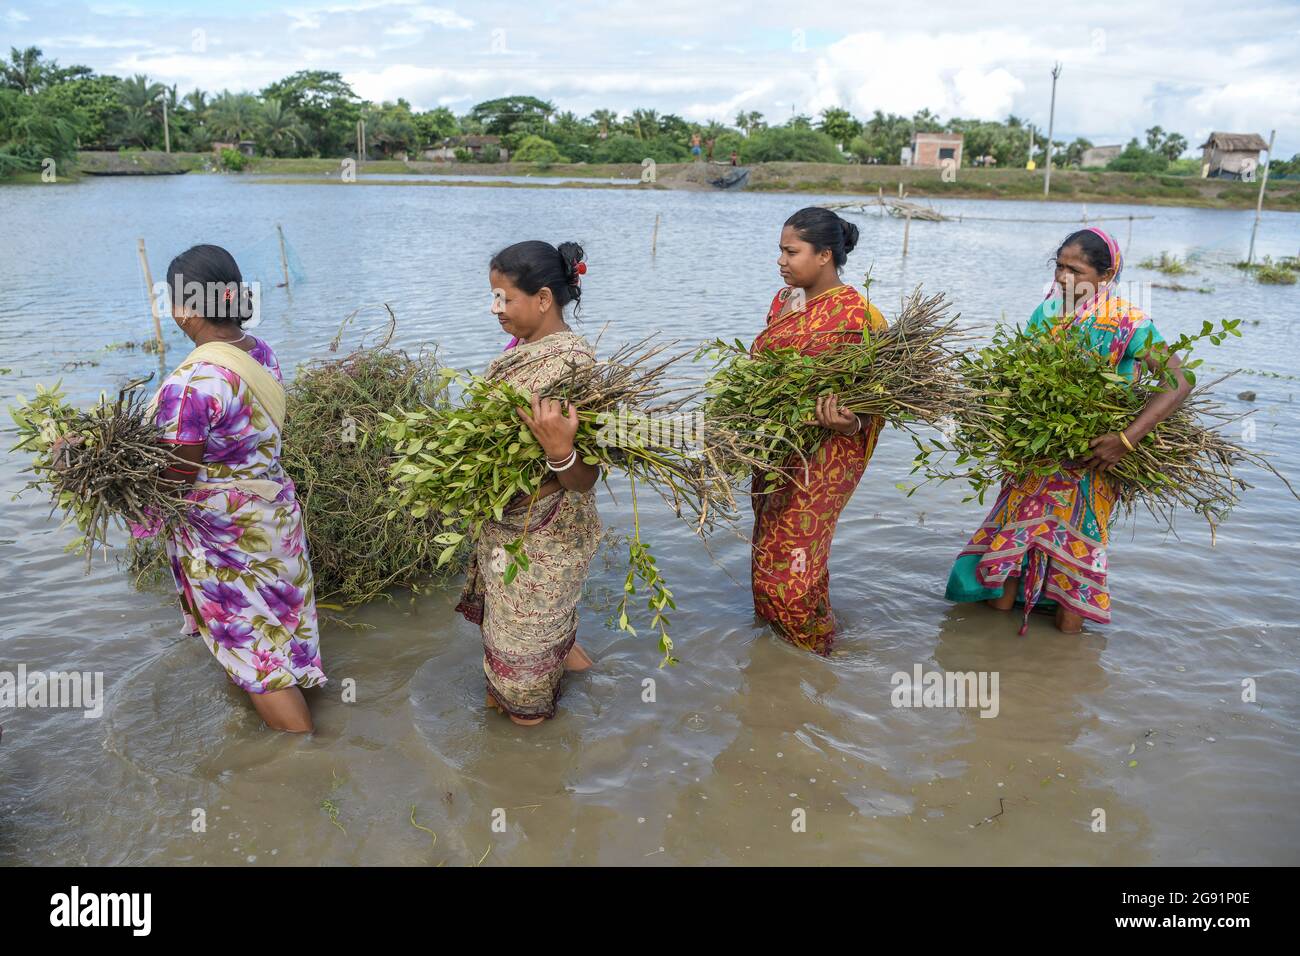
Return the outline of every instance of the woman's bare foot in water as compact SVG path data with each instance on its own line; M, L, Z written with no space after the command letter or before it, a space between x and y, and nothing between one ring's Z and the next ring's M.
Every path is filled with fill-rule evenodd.
M1010 611L1014 606L1018 588L1018 578L1008 578L1004 585L1003 593L996 598L986 600L986 604L996 610L1003 611Z
M567 655L564 662L564 670L572 672L581 672L587 670L593 665L593 661L579 645L575 642Z
M1058 606L1055 617L1055 622L1057 629L1066 634L1079 634L1083 632L1083 620L1082 616L1072 611L1067 610L1064 606Z
M496 700L490 692L486 693L485 705L490 708L508 715L514 724L522 726L533 726L542 723L545 719L544 717L528 718L523 718L508 714L500 704Z

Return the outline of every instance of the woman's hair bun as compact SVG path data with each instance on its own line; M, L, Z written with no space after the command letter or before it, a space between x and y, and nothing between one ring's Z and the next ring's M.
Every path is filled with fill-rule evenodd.
M846 254L853 251L859 239L859 230L857 225L841 217L840 224L843 236L844 251Z
M576 242L561 242L558 247L558 252L564 265L565 276L571 286L579 286L579 276L578 265L585 260L585 253L581 245Z

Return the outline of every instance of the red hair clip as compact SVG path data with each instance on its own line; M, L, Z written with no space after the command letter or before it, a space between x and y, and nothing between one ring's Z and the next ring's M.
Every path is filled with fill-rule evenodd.
M580 275L587 273L587 267L585 262L580 261L576 264L575 271Z

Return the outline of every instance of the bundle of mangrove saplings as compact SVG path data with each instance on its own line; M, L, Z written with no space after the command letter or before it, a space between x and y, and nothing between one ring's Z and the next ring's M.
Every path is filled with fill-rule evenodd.
M608 359L586 364L571 363L566 373L540 394L574 404L580 422L574 445L583 462L626 475L631 484L634 528L629 540L629 569L617 615L619 627L635 634L626 612L638 579L649 591L647 603L666 661L671 661L667 609L676 607L648 546L641 539L635 494L639 485L649 485L701 534L735 513L735 501L725 475L713 468L710 457L698 453L697 417L681 411L693 397L683 385L672 385L667 372L690 353L666 355L667 345L644 340L620 348ZM529 495L529 512L547 472L543 450L516 411L530 406L530 395L509 382L444 368L443 375L460 389L460 400L451 406L429 407L409 404L395 408L383 433L398 453L390 471L397 500L391 515L404 520L436 515L444 529L435 539L442 547L441 561L448 561L470 543L488 519L500 519L514 497ZM526 531L505 548L509 558L504 577L507 584L528 567Z
M411 355L389 346L393 330L391 311L387 334L379 344L359 348L346 356L304 365L287 388L287 417L281 452L282 466L294 481L304 515L318 606L336 610L370 601L392 587L417 587L421 582L456 571L456 564L437 562L442 549L432 541L440 527L434 518L405 514L390 521L387 475L393 449L376 434L380 414L396 406L413 405L435 408L447 399L434 352ZM76 548L106 547L112 519L150 523L152 515L170 526L183 525L188 509L176 484L157 481L167 464L175 460L160 440L162 434L145 415L150 392L138 381L124 388L115 402L102 401L88 412L66 405L59 390L38 389L38 397L12 411L21 437L18 447L34 452L35 485L48 489L55 504L83 531ZM137 584L168 576L162 538L130 539L129 572ZM80 437L62 450L67 467L55 470L50 446L59 435Z
M826 430L816 424L814 413L820 396L838 394L840 407L859 414L882 416L888 423L908 430L917 423L934 423L954 415L964 401L956 354L963 337L943 293L924 297L918 287L904 303L900 313L886 330L837 343L815 355L805 355L795 348L765 349L751 355L744 343L716 340L701 348L699 355L714 358L715 370L707 384L704 411L710 447L733 479L740 480L757 468L771 481L780 473L797 482L801 463L825 438Z
M392 587L417 588L422 581L451 574L458 566L437 561L441 550L432 540L439 528L432 518L407 514L390 521L387 473L393 459L392 445L380 436L381 415L398 406L419 405L435 408L446 402L445 379L440 375L435 352L425 350L415 355L390 347L392 325L387 336L379 345L361 348L339 359L317 361L299 368L287 390L287 417L281 463L294 482L304 512L310 558L318 601L349 607L370 601Z
M304 518L318 607L340 610L376 599L395 586L417 590L423 582L446 577L459 569L459 563L438 563L441 548L432 541L439 529L434 517L404 513L399 520L389 520L388 472L392 459L392 446L377 434L381 414L399 405L437 406L446 401L445 379L440 376L435 352L423 351L414 356L389 346L395 325L391 312L387 332L377 344L360 347L340 358L315 361L300 367L286 390L286 419L280 463L294 482ZM166 567L156 539L132 542L131 574L138 583ZM358 313L350 315L330 348L336 349L344 328Z
M972 397L945 440L914 438L918 448L915 469L930 478L968 480L980 502L1007 477L1017 480L1054 474L1063 464L1088 458L1091 439L1128 427L1152 396L1177 384L1168 364L1169 355L1186 352L1194 341L1206 339L1217 345L1228 335L1238 335L1239 320L1228 320L1218 330L1207 321L1199 334L1156 349L1162 370L1155 374L1144 368L1136 383L1119 374L1077 334L1030 336L1020 330L1000 329L986 348L963 360L963 377ZM1247 462L1268 470L1292 488L1265 458L1227 437L1222 426L1240 419L1211 398L1211 389L1221 381L1196 384L1196 359L1182 365L1192 389L1187 399L1106 473L1125 512L1141 504L1171 528L1175 514L1184 508L1204 517L1212 529L1225 518L1249 484L1237 472Z
M58 383L51 390L38 385L36 397L10 409L21 439L13 449L31 452L34 477L23 490L35 488L49 493L53 510L63 511L66 523L74 523L82 535L69 544L68 549L86 553L88 566L96 549L107 549L110 527L129 520L148 525L159 518L168 522L183 522L186 509L176 493L176 485L161 478L168 465L181 463L160 441L161 433L147 413L151 392L141 388L149 379L127 383L113 400L102 394L97 403L85 411L67 403Z

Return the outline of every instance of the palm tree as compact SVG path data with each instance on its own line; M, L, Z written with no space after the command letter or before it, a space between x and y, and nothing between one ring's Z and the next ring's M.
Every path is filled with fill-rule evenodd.
M138 74L129 79L120 80L119 95L126 110L137 109L160 121L162 107L158 100L159 95L164 93L166 89L163 84L149 81L147 76Z
M632 111L626 125L638 140L645 140L648 134L653 137L658 131L658 116L657 111L649 109L638 109Z
M224 91L214 99L210 108L208 124L215 135L224 140L237 142L250 136L255 128L258 112L258 104L255 98L248 94L232 94L228 91Z
M40 85L45 69L41 62L42 50L33 46L21 51L11 47L9 64L0 64L5 85L27 94L34 93Z
M606 139L609 133L610 127L618 123L618 114L614 111L603 109L597 109L590 115L590 119L599 129L598 135L600 139Z
M258 125L259 137L264 144L264 151L271 155L281 154L300 145L306 138L302 125L294 112L283 107L280 99L270 98L263 103Z
M198 117L202 117L206 112L209 106L208 99L208 95L202 90L197 88L184 96L183 101L190 110Z
M756 111L751 111L747 113L743 111L737 114L735 125L743 131L748 139L753 131L763 128L765 124L763 121L763 114Z
M120 132L123 138L129 142L144 148L150 147L154 142L158 124L146 110L140 107L128 107L123 115L120 126Z

